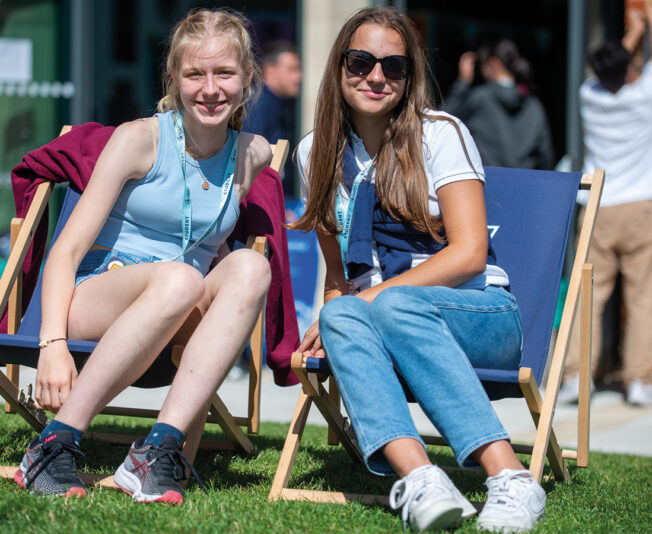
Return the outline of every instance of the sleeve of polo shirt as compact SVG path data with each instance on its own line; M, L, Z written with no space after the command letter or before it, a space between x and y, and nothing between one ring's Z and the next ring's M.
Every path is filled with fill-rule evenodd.
M313 136L313 132L311 131L299 142L296 153L296 162L298 173L300 180L301 199L305 207L307 203L308 180L306 174L306 169L311 148L312 148Z
M424 135L427 146L424 152L424 160L426 171L433 183L435 191L443 186L456 181L469 180L479 180L484 182L484 171L481 159L475 143L468 129L459 119L448 115L459 127L459 134L457 128L447 120L441 119L424 121Z

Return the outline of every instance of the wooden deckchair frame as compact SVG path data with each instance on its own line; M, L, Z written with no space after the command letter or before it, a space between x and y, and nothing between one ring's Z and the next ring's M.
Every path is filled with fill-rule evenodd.
M534 445L512 444L516 453L531 454L530 468L536 480L541 481L546 456L556 480L570 480L567 460L575 460L578 467L587 467L589 459L590 376L592 314L593 268L587 261L604 181L604 170L597 170L592 174L583 174L579 189L589 191L589 198L579 238L565 302L548 374L544 398L541 394L530 368L522 367L519 372L519 384L537 430ZM290 478L311 405L315 404L329 425L329 443L334 443L333 436L339 440L355 461L362 462L361 454L340 411L340 402L335 381L330 377L328 391L315 374L307 372L304 356L298 352L292 355L292 369L300 380L302 387L269 495L269 500L296 500L342 504L351 501L359 501L369 504L376 502L387 505L387 496L289 488ZM578 409L578 446L576 451L561 449L552 427L552 422L570 339L571 327L578 308L578 301L581 301L580 312L580 385ZM422 436L427 444L448 445L442 437Z
M190 427L183 445L183 452L192 462L199 447L224 450L239 450L248 454L253 452L254 446L239 426L246 426L249 433L259 433L265 309L259 315L250 338L251 356L249 370L248 416L236 417L231 414L217 393L214 393L206 407ZM0 281L0 311L8 304L8 334L17 334L22 315L22 265L54 187L53 182L44 182L38 186L25 218L12 218L10 232L11 252ZM48 422L47 414L31 399L31 391L25 392L19 390L19 365L6 364L6 374L0 371L0 394L6 401L5 412L19 414L39 433ZM273 155L269 166L280 173L289 152L289 141L280 138L275 145L271 145ZM104 414L156 418L159 410L118 407L107 407L99 413ZM101 433L90 431L84 437L116 443L131 444L137 435ZM219 424L230 441L200 440L206 421ZM267 239L261 236L249 235L245 246L267 256ZM112 478L97 474L86 473L81 476L86 483L115 487ZM13 478L17 466L0 466L0 478ZM184 346L175 345L172 349L172 361L178 366ZM62 128L60 135L67 133L72 127L67 125Z

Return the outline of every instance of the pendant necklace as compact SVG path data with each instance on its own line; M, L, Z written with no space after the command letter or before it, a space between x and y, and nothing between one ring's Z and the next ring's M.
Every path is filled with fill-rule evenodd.
M218 155L213 156L215 159L211 165L209 170L205 174L199 162L194 154L190 153L191 156L195 159L194 163L189 161L190 165L198 169L200 176L203 179L202 188L205 191L209 190L210 186L210 183L207 178L211 176L220 158L216 156Z
M196 155L188 149L186 149L189 154L194 158L197 165L190 164L199 170L202 181L203 179L202 188L204 191L208 191L210 187L210 184L200 166L197 155ZM218 156L211 166L207 174L210 176L214 169L219 158ZM228 129L227 132L227 136L225 142L213 155L208 158L216 156L222 149L228 141ZM195 145L195 146L199 146L192 136L189 130L188 131L184 126L184 130L188 135Z

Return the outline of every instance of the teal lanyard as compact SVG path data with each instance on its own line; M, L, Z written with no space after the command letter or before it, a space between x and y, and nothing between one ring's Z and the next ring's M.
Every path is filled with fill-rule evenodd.
M335 212L337 221L339 225L342 229L338 235L343 268L346 279L349 280L347 264L348 249L352 219L359 186L365 180L372 180L375 171L374 160L367 153L361 139L352 133L351 138L356 158L363 162L363 169L359 171L352 185L348 206L346 212L344 210L342 197L338 187L336 194Z
M227 200L232 189L237 157L238 137L238 132L234 132L236 137L224 173L220 203L217 212L216 218L206 231L191 245L189 246L190 239L192 231L192 203L187 181L186 168L186 159L185 136L183 121L183 111L175 112L174 123L177 153L179 157L184 183L184 194L182 208L182 252L175 257L167 261L174 261L198 247L201 243L215 227L222 214L226 206Z

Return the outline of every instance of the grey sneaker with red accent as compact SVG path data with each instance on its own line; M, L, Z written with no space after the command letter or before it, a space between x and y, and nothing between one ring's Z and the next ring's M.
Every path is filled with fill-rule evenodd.
M74 441L72 432L65 430L60 430L42 440L38 437L31 441L13 480L24 489L44 495L68 496L86 496L86 487L80 478L76 467L75 456L84 457L78 443Z
M160 446L145 444L142 438L133 443L127 456L114 475L114 481L122 490L131 495L133 500L139 502L160 502L170 504L182 504L184 497L180 484L186 477L184 465L188 466L200 487L204 489L202 484L196 472L188 460L179 449L175 439L166 434L161 442Z

